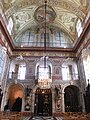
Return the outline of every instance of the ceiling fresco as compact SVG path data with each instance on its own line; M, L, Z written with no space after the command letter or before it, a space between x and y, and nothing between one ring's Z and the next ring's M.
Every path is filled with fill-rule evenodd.
M68 33L71 37L73 41L75 41L77 33L76 32L76 24L78 19L80 19L82 21L84 20L87 13L87 0L47 0L47 4L48 8L47 16L48 25L51 25L59 27L59 28ZM14 31L13 37L14 39L18 37L17 36L27 29L37 25L40 26L44 18L42 9L44 8L42 7L45 3L45 0L4 0L4 11L7 18L8 20L10 16L11 17L12 17L14 24L13 32ZM50 21L49 19L50 17Z

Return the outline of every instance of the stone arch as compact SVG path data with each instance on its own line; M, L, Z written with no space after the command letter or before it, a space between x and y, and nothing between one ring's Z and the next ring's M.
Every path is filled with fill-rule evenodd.
M23 65L26 72L26 62L22 56L18 56L18 57L12 60L10 66L9 75L9 79L11 79L15 80L20 79L20 74L21 74L19 70L19 69L22 65L23 68ZM23 73L24 75L23 80L25 76L25 72Z
M63 80L78 80L78 69L77 69L77 65L76 62L72 58L67 58L64 63L62 64L62 77L63 77ZM65 72L64 71L65 71ZM63 74L64 73L64 74Z
M90 72L89 74L90 68L90 52L89 48L90 46L86 47L88 48L83 49L82 54L82 59L84 68L85 74L86 86L88 83L88 79L90 79Z
M35 95L36 91L38 88L43 89L39 87L41 86L37 85L34 87L33 86L32 93L32 111L30 112L34 113L34 108L35 106L34 107L35 103ZM52 103L54 103L54 87L50 87L52 95ZM52 107L52 111L53 113L53 109L56 107L52 104L53 105ZM47 87L46 89L48 89ZM54 106L54 107L53 108L53 106Z
M47 78L52 80L52 73L51 75L52 71L52 63L49 59L48 56L42 56L44 57L42 57L36 62L35 73L36 79L38 79L38 74L37 76L38 70L38 66L40 66L40 65L44 67L44 58L46 57L46 66L50 68L49 69L50 74L49 72L50 76L51 77Z
M65 88L71 85L77 87L80 91L81 93L82 91L82 90L78 84L73 82L74 81L69 81L71 82L67 82L67 83L63 85L61 89L62 89L62 93L64 93Z
M21 110L22 112L23 108L23 104L25 96L24 87L22 84L10 84L7 89L7 102L8 102L10 111L12 111L12 108L14 103L17 98L18 98L22 99ZM7 104L8 103L6 103L6 104Z
M80 101L79 101L81 96L80 95L80 91L79 87L78 87L74 85L69 85L65 87L64 92L64 101L65 107L64 105L65 109L65 112L81 112L82 111L82 107L81 106Z
M68 82L67 83L62 85L61 87L62 97L62 111L65 112L65 105L64 100L65 88L67 88L67 87L72 85L73 86L77 87L78 88L80 92L78 93L80 93L79 96L81 103L80 106L81 104L83 108L83 104L82 101L83 102L82 98L83 100L83 95L82 90L79 85L79 84L76 83L72 81L70 81Z

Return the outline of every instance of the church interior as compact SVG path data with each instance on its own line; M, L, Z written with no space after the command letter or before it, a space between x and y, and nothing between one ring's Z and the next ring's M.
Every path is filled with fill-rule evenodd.
M90 58L90 0L0 0L0 120L90 120Z

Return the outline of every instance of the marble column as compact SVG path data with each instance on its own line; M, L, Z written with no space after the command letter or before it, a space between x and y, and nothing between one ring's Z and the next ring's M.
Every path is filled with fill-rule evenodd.
M34 113L34 109L35 103L35 93L33 91L32 95L32 99L31 103L32 101L31 112Z
M69 65L69 80L73 80L73 74L72 69L72 65Z
M62 93L62 112L65 112L65 108L64 97L64 93Z
M82 112L85 112L85 106L83 93L81 91L80 96L80 103L82 104L80 104L82 107Z
M25 107L25 100L26 99L22 98L22 107L21 111L23 112Z
M55 113L55 95L54 97L55 93L54 90L53 92L52 90L52 113Z

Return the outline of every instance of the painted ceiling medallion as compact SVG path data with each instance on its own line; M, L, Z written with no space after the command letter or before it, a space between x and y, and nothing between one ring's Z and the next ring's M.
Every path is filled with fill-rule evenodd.
M44 23L45 21L45 5L41 5L43 6L38 7L35 12L34 17L36 21L40 23ZM46 20L47 24L48 22L52 23L55 19L56 18L56 14L52 7L47 5L46 6Z

